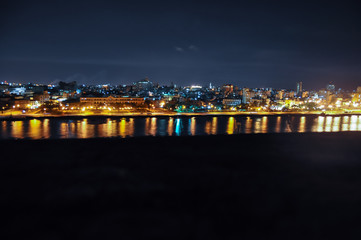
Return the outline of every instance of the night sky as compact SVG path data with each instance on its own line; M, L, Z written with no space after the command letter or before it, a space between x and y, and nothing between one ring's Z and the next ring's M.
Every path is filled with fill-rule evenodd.
M0 6L0 81L51 83L55 84L59 81L75 81L86 84L128 84L146 77L159 84L169 84L173 82L178 85L200 84L202 85L232 83L242 87L270 87L296 89L296 81L303 81L305 89L315 89L323 87L331 80L338 87L353 89L361 83L361 7L359 1L320 2L314 1L202 1L136 1L90 1L58 1L54 0L40 1L33 0L28 1L4 0Z

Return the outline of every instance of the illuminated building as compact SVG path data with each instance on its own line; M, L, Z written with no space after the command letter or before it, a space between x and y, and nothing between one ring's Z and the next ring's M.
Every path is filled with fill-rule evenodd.
M153 86L153 83L147 78L146 78L143 80L137 81L134 85L137 91L148 91L152 90Z
M361 94L361 86L358 86L356 92Z
M335 90L335 85L334 85L331 83L329 83L326 87L327 91L332 92L336 91Z
M29 108L29 107L31 103L31 101L26 99L15 99L13 102L13 106L16 106L13 108L26 109L24 108Z
M223 99L222 101L223 105L228 106L238 106L242 104L242 99Z
M352 102L360 102L361 96L361 94L359 93L355 93L351 95L352 97Z
M40 104L44 104L45 102L49 101L51 97L47 91L45 91L41 94L34 94L34 100L37 100Z
M233 93L234 87L232 84L225 84L226 85L223 85L221 90L222 90L224 98L225 97L226 97L232 93Z
M198 85L193 85L191 86L190 87L190 91L198 91L202 89L202 86Z
M303 92L302 93L302 98L305 98L309 97L309 92L307 91Z
M80 102L92 105L103 104L132 104L139 105L144 104L145 101L144 98L130 97L117 97L109 96L107 97L84 97L80 98Z
M276 98L279 100L282 100L283 99L285 94L285 90L282 90L278 91Z
M249 89L245 88L243 88L242 93L242 103L243 103L245 104L249 102L250 98L250 96Z
M10 94L19 95L23 95L25 93L26 89L27 88L21 87L11 87L9 88Z
M298 82L297 84L297 88L296 92L297 96L302 96L303 89L303 85L302 87L303 83L302 82Z

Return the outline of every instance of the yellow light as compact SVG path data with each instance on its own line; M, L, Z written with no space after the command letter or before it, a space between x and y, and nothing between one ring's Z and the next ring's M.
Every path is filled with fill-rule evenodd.
M195 135L196 129L196 122L195 117L192 117L191 120L191 130L190 128L191 135Z
M234 117L230 117L228 120L227 131L226 130L227 134L233 134L234 132L234 123L235 125Z

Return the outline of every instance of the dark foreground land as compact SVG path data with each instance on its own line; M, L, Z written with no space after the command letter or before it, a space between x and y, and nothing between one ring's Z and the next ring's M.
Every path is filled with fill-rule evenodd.
M131 239L333 239L361 239L361 133L350 133L237 135L229 136L144 138L119 139L57 140L23 141L0 141L1 202L3 223L1 234L6 234L13 239Z

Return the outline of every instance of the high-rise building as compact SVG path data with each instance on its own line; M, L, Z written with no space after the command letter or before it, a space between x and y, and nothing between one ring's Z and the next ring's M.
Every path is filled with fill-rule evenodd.
M242 91L242 102L243 104L247 104L249 102L250 98L249 89L245 88L243 88Z
M356 93L357 91L357 93L361 93L361 86L358 86L357 89Z
M302 82L298 82L297 84L297 88L296 92L297 96L302 96L303 89L303 85L302 87L303 83Z
M152 82L147 78L144 79L139 81L138 81L132 84L135 86L135 87L137 91L147 91L151 90L154 86Z
M233 93L234 87L232 84L224 84L222 87L223 96L225 97L229 97L227 96Z
M335 86L334 83L333 85L331 81L326 87L327 91L334 92L335 90Z

